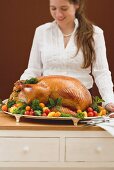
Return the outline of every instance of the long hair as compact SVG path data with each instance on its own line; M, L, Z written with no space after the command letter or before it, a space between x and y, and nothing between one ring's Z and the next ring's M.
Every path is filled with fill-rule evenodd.
M94 42L93 35L94 31L93 30L93 26L91 22L86 18L85 13L85 0L69 0L70 3L78 4L79 6L80 7L76 10L76 14L75 15L79 22L79 25L77 29L76 38L76 42L78 50L77 51L77 55L80 49L81 49L83 53L84 58L84 62L82 68L87 68L92 65L91 64L94 60L95 62L96 57L94 47Z

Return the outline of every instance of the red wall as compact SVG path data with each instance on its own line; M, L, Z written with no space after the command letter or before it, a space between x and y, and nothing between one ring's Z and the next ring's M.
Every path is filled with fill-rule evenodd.
M52 19L50 15L48 6L49 4L48 0L41 0L43 1L37 0L0 0L0 73L1 77L0 84L0 98L4 99L8 97L9 97L13 87L13 83L20 78L20 76L23 72L27 66L31 47L35 29L38 26L46 22L52 21ZM88 16L95 24L99 26L104 30L107 48L107 53L110 69L112 73L112 77L114 80L114 72L113 61L114 61L113 57L114 53L113 51L114 33L113 29L114 27L114 19L113 21L114 12L113 8L114 4L114 0L94 0L96 1L90 0L86 0L87 2L86 12ZM98 93L96 88L94 88L94 92L95 96Z

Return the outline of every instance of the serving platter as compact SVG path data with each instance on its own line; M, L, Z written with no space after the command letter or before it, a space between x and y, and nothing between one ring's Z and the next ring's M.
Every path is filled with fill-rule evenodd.
M35 116L27 115L13 114L9 112L3 111L4 113L12 116L15 117L16 121L16 123L19 123L21 121L21 117L23 117L29 119L33 119L42 120L40 119L45 120L56 120L60 121L61 120L72 120L73 124L75 125L73 126L77 126L78 123L80 119L79 118L71 117L55 117L41 116Z
M99 119L103 117L104 116L95 116L93 117L84 117L84 120L97 119Z

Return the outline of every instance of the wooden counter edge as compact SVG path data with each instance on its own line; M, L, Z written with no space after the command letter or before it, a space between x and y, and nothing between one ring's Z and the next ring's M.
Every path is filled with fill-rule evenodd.
M11 116L4 114L6 113L0 112L0 130L50 130L54 131L52 130L69 131L105 131L101 128L96 126L86 127L84 127L83 125L73 126L75 125L58 124L54 125L56 124L45 124L29 122L22 122L16 123L15 118Z

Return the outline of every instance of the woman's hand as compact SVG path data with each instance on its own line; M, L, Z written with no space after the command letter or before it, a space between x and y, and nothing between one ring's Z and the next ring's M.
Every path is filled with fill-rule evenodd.
M108 103L105 107L108 111L113 112L114 112L114 103Z
M114 112L114 103L110 103L105 106L106 110L111 111L109 112ZM112 118L113 117L114 119L114 114L111 114L110 117Z

